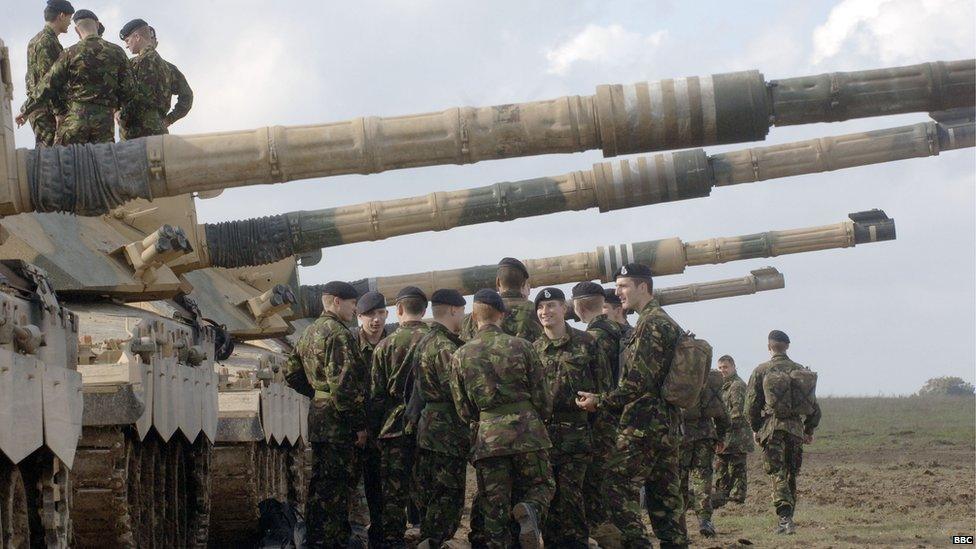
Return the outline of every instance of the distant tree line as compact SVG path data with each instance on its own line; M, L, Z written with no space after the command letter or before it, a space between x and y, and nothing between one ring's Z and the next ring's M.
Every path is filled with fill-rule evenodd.
M956 376L943 376L929 379L918 392L918 396L970 396L976 393L974 385Z

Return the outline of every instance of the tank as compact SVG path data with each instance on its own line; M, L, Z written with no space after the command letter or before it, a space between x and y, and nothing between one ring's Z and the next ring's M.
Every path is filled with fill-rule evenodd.
M849 214L849 220L834 224L688 242L673 238L599 247L594 251L550 257L523 260L529 272L531 285L538 287L589 280L612 281L614 273L622 266L631 262L647 263L655 276L681 274L687 266L725 263L733 261L847 247L895 239L895 222L880 209ZM494 288L497 266L492 264L465 268L368 278L352 282L359 292L378 291L386 295L394 295L405 286L415 285L429 294L439 288L454 288L466 294L473 294L480 288Z
M836 121L911 112L935 112L971 107L976 93L976 60L967 59L852 72L841 72L767 81L758 70L621 85L598 85L595 94L479 108L453 108L438 112L394 117L365 117L341 122L291 127L282 126L184 136L156 136L119 143L13 151L12 132L4 128L0 159L0 216L32 211L63 211L86 215L104 214L128 200L215 191L232 186L263 184L354 173L367 174L394 169L601 149L606 157L652 151L762 140L770 127Z

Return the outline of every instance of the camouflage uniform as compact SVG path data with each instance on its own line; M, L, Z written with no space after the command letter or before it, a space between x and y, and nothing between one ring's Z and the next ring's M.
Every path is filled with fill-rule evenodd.
M533 509L543 524L555 487L548 452L552 445L543 422L551 414L552 400L546 386L543 369L533 348L527 341L504 333L498 326L488 325L479 329L473 339L457 350L452 361L452 398L460 417L471 425L475 436L472 455L482 496L482 539L472 543L476 546L507 549L511 544L513 522L509 516L515 504L524 503Z
M167 108L170 105L172 96L178 97L176 103L164 118L164 126L167 127L186 116L192 107L193 101L193 92L181 71L173 64L167 61L166 64L169 70L170 76L170 84L169 97L166 102Z
M374 430L370 430L369 438L365 447L358 450L357 460L361 466L357 472L358 480L350 495L350 520L354 532L368 526L369 543L378 547L382 541L382 504L381 457ZM360 352L367 367L371 367L373 354L376 345L371 342L360 327L356 327L352 331L356 339ZM369 384L367 383L365 397L367 404L367 417L369 417L369 401L370 397ZM389 335L389 329L384 326L380 341Z
M681 448L681 475L682 493L685 498L685 511L692 508L700 520L711 520L713 511L712 501L713 460L715 453L715 445L724 438L728 428L728 420L726 416L711 418L701 415L697 409L686 414L683 423L684 433Z
M290 385L301 392L304 378L314 391L308 419L308 427L313 456L312 473L307 505L308 545L312 547L346 547L351 532L347 516L349 501L350 484L355 478L355 434L366 428L365 402L366 368L352 334L338 316L328 311L306 329L296 344L294 353L289 361L287 379Z
M547 387L553 399L553 413L547 423L548 433L552 442L551 459L556 488L543 530L545 543L554 547L585 548L590 534L583 497L584 478L593 455L593 440L589 415L575 404L578 391L597 392L600 385L598 379L609 371L603 354L597 350L595 340L590 334L567 326L565 336L556 340L549 339L544 333L534 344L544 371Z
M105 142L112 142L114 138L114 111L131 100L134 88L125 53L119 46L110 43L95 35L89 35L64 51L48 72L40 81L22 108L22 113L29 116L35 111L53 102L63 100L66 107L66 113L58 125L55 142L60 145Z
M591 417L594 447L593 458L587 469L584 481L584 498L587 522L591 529L607 520L607 503L605 497L604 484L606 463L617 439L616 418L609 410L600 410ZM598 315L587 325L587 332L595 339L596 351L602 358L602 371L597 377L599 385L597 392L607 392L614 388L619 377L619 365L620 343L622 331L617 323L611 321L604 315Z
M779 517L792 517L796 504L796 478L801 467L803 439L804 435L812 435L822 416L818 405L813 415L778 418L767 404L763 388L764 375L769 371L778 371L786 373L805 367L790 360L785 353L776 353L769 361L758 366L753 372L748 384L745 406L751 428L758 434L763 451L765 472L773 477L773 504Z
M419 492L423 514L421 521L421 539L430 539L436 547L453 537L460 524L465 492L465 477L470 437L468 426L458 415L451 396L451 363L454 352L463 344L460 338L438 323L434 323L429 335L423 339L417 350L419 361L417 375L417 387L424 402L417 428L417 442L416 483L423 490Z
M406 400L409 395L407 388L413 386L415 346L430 328L421 321L402 322L396 330L377 345L373 355L370 389L371 393L370 406L371 424L374 430L379 425L378 436L381 458L381 472L383 499L382 523L384 543L396 546L403 545L407 521L406 510L409 502L415 446L414 432L407 432L405 417Z
M27 57L26 89L28 97L33 96L40 81L63 52L63 48L58 39L57 32L49 25L45 25L43 29L28 42ZM57 116L60 112L62 106L60 97L45 103L30 115L29 120L34 133L37 146L52 146L55 142L55 135L57 128Z
M730 422L730 426L725 438L725 448L716 456L715 465L716 480L713 500L715 507L720 507L730 500L740 503L744 503L747 492L747 455L754 450L754 443L751 429L745 414L744 406L747 389L746 384L736 373L724 380L722 396Z
M502 322L501 328L504 333L527 340L531 343L537 340L543 334L543 329L537 318L534 303L524 298L517 292L499 292L507 310ZM464 319L461 331L461 337L465 342L470 340L475 336L476 328L470 313Z
M598 395L598 407L620 414L616 447L607 464L605 487L609 520L620 530L627 547L650 547L650 542L641 519L639 503L641 483L646 487L647 507L653 528L663 547L687 545L688 539L682 518L684 506L680 483L679 429L677 409L666 402L660 394L661 387L669 369L681 328L653 299L640 312L639 320L630 335L622 341L621 376L618 386L609 392Z
M132 100L122 105L120 112L120 137L124 140L168 133L164 121L170 107L171 97L171 78L169 64L159 56L154 47L148 46L135 57L131 59L130 66L135 88Z

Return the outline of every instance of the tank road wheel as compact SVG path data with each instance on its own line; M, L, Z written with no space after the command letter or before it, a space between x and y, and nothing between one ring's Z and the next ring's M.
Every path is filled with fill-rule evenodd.
M39 485L42 503L41 520L44 531L44 538L48 547L68 547L72 534L72 524L70 518L71 488L69 473L65 465L56 457L49 455L44 455L43 460Z
M211 464L213 447L205 436L199 436L190 449L190 457L187 472L189 478L187 494L189 522L187 526L188 547L206 547L208 542L211 511Z
M188 502L186 498L187 488L186 461L190 453L188 444L181 436L179 442L174 448L174 458L172 468L174 487L172 494L173 499L172 508L173 533L174 537L174 546L185 547L187 543L187 516Z
M0 456L0 500L0 546L20 549L29 547L31 539L28 506L27 490L19 468L10 463L5 457Z
M140 547L149 547L153 546L156 527L155 520L155 497L154 486L156 482L157 466L155 445L153 441L155 435L151 432L140 446L140 500L141 534Z
M165 443L156 436L154 440L153 450L157 473L153 488L154 510L154 521L155 525L153 538L155 547L166 547L167 533L168 524L166 518L166 513L168 505L167 498L167 489L168 472L167 468L170 445Z
M106 546L134 547L138 543L134 536L129 490L129 454L138 442L134 432L127 428L109 427L85 427L78 448L73 469L71 512L74 513L71 523L74 527L74 543L81 547Z
M133 437L133 443L128 445L126 456L128 475L126 480L127 484L127 504L130 516L130 526L135 544L139 547L145 547L147 534L144 525L142 494L142 445L136 442Z

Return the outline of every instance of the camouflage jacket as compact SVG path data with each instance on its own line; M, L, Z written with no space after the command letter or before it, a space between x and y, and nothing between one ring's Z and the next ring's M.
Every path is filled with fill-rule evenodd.
M544 334L533 343L545 374L546 385L552 397L553 412L547 423L549 435L553 445L553 456L590 453L593 449L590 425L588 414L576 405L577 391L597 392L599 387L598 376L606 370L606 360L596 347L596 342L591 335L566 325L566 335L554 341Z
M719 418L710 418L706 416L701 416L694 418L683 418L683 441L690 442L706 439L716 441L724 440L729 430L729 423L727 415L723 415Z
M379 439L400 437L406 434L404 416L406 403L415 373L414 370L416 345L430 328L421 321L402 322L395 331L384 339L376 346L373 356L370 381L370 423L373 429L379 426L377 433Z
M748 453L754 451L754 442L749 422L745 414L745 404L747 389L746 384L736 373L724 380L722 392L723 401L730 421L730 426L725 438L725 449L722 454Z
M652 430L661 428L671 430L675 410L660 395L661 387L669 370L677 340L682 332L680 326L653 300L642 309L637 323L632 332L622 342L620 383L614 389L600 395L598 406L620 412L619 428L622 435L637 437L649 436Z
M57 33L50 25L46 25L28 42L27 56L26 89L28 97L33 96L41 80L54 64L64 50L58 39ZM48 111L55 113L59 113L63 110L62 97L56 97L34 111L33 116L38 116L41 112Z
M504 333L527 340L531 343L535 341L541 336L543 331L536 315L534 303L513 292L502 292L501 295L507 310L501 326ZM465 318L462 327L461 336L464 341L468 341L474 337L476 331L472 316L468 314Z
M599 387L598 392L606 392L616 386L619 379L619 362L621 347L622 330L620 325L608 319L606 315L601 314L594 318L587 326L587 331L595 340L597 350L605 359L603 364L604 368L598 375Z
M170 74L170 84L169 97L166 102L168 108L174 95L177 97L177 102L164 118L164 123L167 127L186 116L192 107L193 101L193 92L181 71L173 64L167 61L166 63Z
M471 460L522 453L551 448L552 444L543 421L549 417L552 407L551 397L546 387L545 374L535 350L526 340L506 334L498 326L488 325L478 330L473 339L458 349L452 361L452 398L460 417L475 429L476 435Z
M133 98L120 108L120 135L123 140L168 133L163 120L169 111L171 100L171 77L168 63L156 52L155 48L148 46L129 62L134 84Z
M287 378L290 386L298 390L300 383L295 381L303 370L308 383L315 391L309 414L309 436L312 442L337 441L351 443L356 433L366 427L365 400L366 369L351 332L334 313L326 312L305 330L296 343L294 353L289 361Z
M748 384L745 407L750 426L754 432L758 433L760 441L764 442L771 436L774 431L783 431L801 438L806 434L812 435L819 423L821 416L820 408L818 404L815 413L809 416L799 416L787 418L777 418L767 405L763 385L764 376L768 371L773 370L787 373L804 367L788 358L786 354L778 353L773 356L771 360L758 366L753 372Z
M451 393L452 363L453 355L463 343L459 336L451 332L441 324L434 322L431 327L430 334L424 338L417 350L419 359L417 377L418 388L424 403L417 429L417 443L419 447L432 451L465 458L470 451L469 447L470 435L467 423L460 418L454 406Z
M22 108L22 113L27 115L49 103L63 99L69 111L75 103L95 105L112 109L116 109L130 101L134 90L134 86L125 52L118 46L108 42L95 35L90 35L65 50L38 84Z

